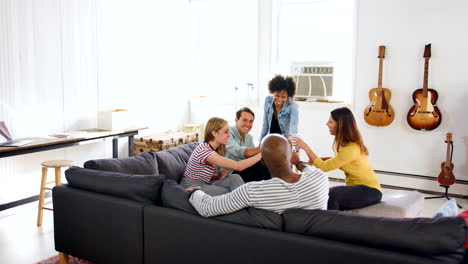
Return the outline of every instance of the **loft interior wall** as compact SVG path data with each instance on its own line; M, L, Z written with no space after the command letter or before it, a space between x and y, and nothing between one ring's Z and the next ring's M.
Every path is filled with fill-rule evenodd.
M190 75L192 71L193 57L193 35L191 19L188 1L153 1L147 0L125 1L110 1L104 0L102 10L102 68L99 89L99 106L101 110L116 108L125 108L131 110L134 122L138 126L149 127L148 131L141 131L145 134L177 129L188 120L188 94L192 87Z
M187 1L171 1L155 4L150 1L115 1L100 0L95 1L0 1L0 102L0 119L6 122L15 138L46 135L51 133L97 127L97 111L115 108L129 108L137 124L149 128L146 132L157 132L176 129L186 121L188 103L184 92L190 88L184 77L175 66L187 61L190 42L186 40L189 23L177 17L186 17ZM40 162L52 159L71 159L80 167L87 159L112 157L111 141L0 159L0 204L37 195L40 181ZM125 139L121 139L119 156L128 156ZM142 35L153 36L150 40Z
M97 109L96 89L97 89L95 44L96 34L96 20L93 1L40 1L0 1L0 19L0 71L1 75L0 88L0 120L5 120L14 138L46 135L58 131L66 131L94 127ZM21 199L37 194L40 181L40 162L51 159L72 159L78 165L82 164L88 156L101 157L100 144L93 144L32 154L0 159L0 203Z
M135 121L155 131L175 129L188 118L185 94L191 89L190 77L186 77L184 69L190 68L193 49L190 17L187 13L186 1L168 1L165 6L142 0L131 1L90 1L0 1L0 42L0 119L6 121L16 138L91 127L96 127L96 111L112 108L129 108L135 116ZM442 2L435 0L421 1L358 0L356 72L354 111L371 152L371 161L376 169L396 171L402 169L410 173L431 175L438 174L440 162L445 159L444 134L449 131L454 133L455 151L454 156L455 176L467 180L467 128L461 105L467 98L467 76L462 73L467 54L462 52L467 43L462 26L467 24L466 12L468 4L461 0ZM36 193L39 180L40 162L49 159L74 159L79 166L87 159L112 157L109 143L98 143L0 160L0 172L2 176L0 191L0 203L11 198L24 198L26 194ZM434 131L420 132L411 130L405 122L405 115L412 103L411 92L422 85L422 48L429 42L433 44L433 56L430 62L429 86L437 90L440 96L438 103L444 117L441 127ZM361 113L368 103L367 92L377 84L377 47L382 44L387 45L388 51L384 67L384 86L392 89L393 97L390 102L398 113L392 126L382 128L369 127L363 120ZM153 35L153 39L142 38L140 34ZM323 123L314 124L310 127L323 127ZM120 155L126 155L126 149L122 147ZM403 179L395 185L411 181ZM154 9L144 8L151 4ZM262 126L257 119L256 126Z
M441 170L440 165L445 160L446 152L445 134L452 131L454 144L453 162L455 166L454 173L457 179L468 180L468 133L463 103L468 99L468 77L464 63L468 58L466 50L468 43L468 37L465 33L468 20L468 1L456 0L445 2L435 0L397 1L377 0L359 0L358 7L355 92L354 111L366 143L370 150L370 160L376 170L388 171L436 177ZM411 128L406 121L406 114L413 104L411 96L414 90L422 88L424 61L423 56L424 46L432 42L432 56L429 62L429 88L435 89L439 95L437 105L442 113L442 123L437 129L430 131L418 131ZM363 111L369 103L368 93L371 88L377 87L378 67L378 45L386 45L387 51L384 62L383 79L383 87L390 89L393 93L390 102L396 113L395 120L387 127L376 127L368 125L363 118ZM400 176L397 182L390 177L380 176L383 181L401 186L426 188L429 184L434 186L435 190L440 191L440 187L434 182L415 183L411 181L402 181ZM468 195L465 186L462 194Z

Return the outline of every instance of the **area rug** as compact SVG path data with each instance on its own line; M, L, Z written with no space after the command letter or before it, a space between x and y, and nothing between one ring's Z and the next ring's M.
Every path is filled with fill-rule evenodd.
M59 259L58 255L56 255L35 263L36 264L57 264L59 263ZM69 256L69 264L94 264L92 263L87 261L71 256Z

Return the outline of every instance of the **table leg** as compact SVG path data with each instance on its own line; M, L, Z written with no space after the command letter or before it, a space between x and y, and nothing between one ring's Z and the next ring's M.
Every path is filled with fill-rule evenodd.
M113 158L118 158L118 138L113 138L112 142L113 148Z
M128 153L129 157L134 156L134 136L132 135L131 134L128 138Z

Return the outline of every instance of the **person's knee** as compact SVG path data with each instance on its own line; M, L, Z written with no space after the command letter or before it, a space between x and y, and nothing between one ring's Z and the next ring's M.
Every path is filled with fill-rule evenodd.
M339 210L339 200L335 198L337 197L331 196L330 195L328 201L327 206L327 210Z
M206 193L212 196L216 196L228 193L231 191L227 188L220 186L209 185L205 185L200 188Z
M228 177L230 177L231 182L230 186L232 187L231 190L231 191L236 188L244 184L245 183L243 179L240 175L236 174L232 174Z

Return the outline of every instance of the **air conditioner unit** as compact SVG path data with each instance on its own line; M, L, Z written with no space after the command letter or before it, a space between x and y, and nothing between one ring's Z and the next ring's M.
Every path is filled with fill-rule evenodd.
M311 63L293 63L291 67L291 72L290 76L293 77L296 83L296 98L320 98L333 96L333 82L334 66L329 63L325 64Z

